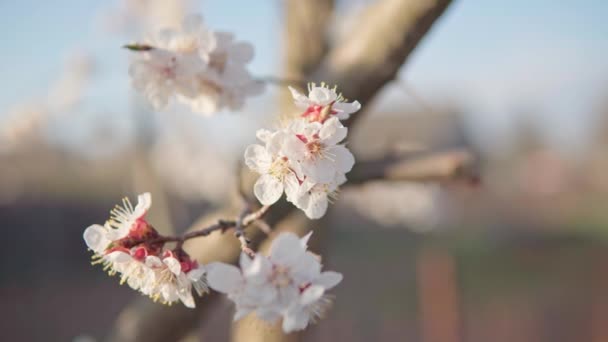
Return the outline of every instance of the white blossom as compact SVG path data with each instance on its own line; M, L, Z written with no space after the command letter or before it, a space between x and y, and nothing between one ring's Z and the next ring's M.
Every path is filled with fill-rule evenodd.
M192 288L196 291L199 296L208 291L207 285L204 276L205 272L205 268L195 262L189 260L181 261L168 250L162 259L156 256L148 256L145 260L145 264L151 271L150 276L142 286L141 289L143 293L149 295L154 301L159 300L166 304L171 304L179 300L187 307L194 308L195 304L192 294Z
M312 121L323 121L332 115L336 116L339 120L345 120L349 118L351 114L359 110L362 107L358 101L351 102L347 102L341 95L336 92L336 88L330 89L324 83L320 87L313 84L308 84L308 96L304 95L293 88L289 87L296 106L305 111L302 116ZM323 112L326 108L328 116L324 117Z
M319 219L326 213L329 203L336 198L339 186L346 182L346 177L341 173L336 173L333 179L327 183L315 183L307 179L303 183L300 187L298 194L293 202L295 206L304 211L307 217L311 219Z
M127 236L130 232L134 230L146 228L147 224L145 221L145 217L151 205L151 197L150 193L144 193L138 196L138 202L134 208L128 198L123 198L123 207L117 205L111 212L111 217L107 224L111 228L109 236L111 240L117 240Z
M83 235L86 245L94 252L93 259L93 264L102 264L105 270L111 275L119 275L121 284L126 283L133 289L139 291L157 301L168 304L181 300L186 306L191 308L195 306L192 289L200 295L208 290L204 279L205 268L194 261L180 248L175 252L167 250L163 251L162 246L154 242L159 236L155 229L145 221L145 216L151 205L151 197L148 192L138 196L138 203L134 208L126 197L123 201L123 207L117 206L111 211L112 218L103 225L93 225L87 228Z
M227 294L229 299L235 302L236 308L235 319L238 319L253 311L261 319L272 322L283 317L283 331L288 332L304 329L309 322L321 317L331 302L324 292L339 283L342 279L342 275L335 272L321 272L321 264L318 257L307 250L307 244L310 234L301 239L292 233L282 233L273 241L268 257L257 254L253 260L249 260L245 255L241 256L240 269L234 266L220 263L214 263L209 266L208 276L209 286L215 290Z
M269 205L274 203L280 198L284 190L289 197L297 193L299 185L299 178L300 168L299 164L293 163L285 156L282 153L284 142L290 137L284 132L278 131L266 136L266 131L261 134L266 141L264 146L256 144L248 146L245 152L245 164L251 169L261 175L256 182L254 186L254 193L260 202L265 205Z
M341 173L346 173L350 171L354 164L354 158L352 154L344 145L338 144L347 136L347 128L342 125L337 118L330 118L323 123L315 122L308 122L304 120L297 120L292 123L289 129L298 139L288 139L285 144L284 150L286 155L289 159L298 161L301 165L303 174L312 181L320 183L330 183L335 176L336 172Z
M172 100L189 105L193 111L208 115L223 109L238 110L242 108L246 97L259 94L263 91L263 84L253 79L245 66L253 59L253 47L248 43L235 40L232 34L213 31L206 27L201 16L192 15L185 18L180 28L161 30L146 46L145 51L138 51L130 67L130 72L135 88L144 94L156 109L163 109Z
M173 98L179 95L190 97L196 96L198 89L198 81L196 75L203 70L202 62L195 57L197 56L180 54L172 51L160 48L155 48L151 50L139 52L133 58L129 71L134 88L144 94L144 95L157 110L165 108Z
M313 120L309 117L305 117L305 114L288 122L284 128L274 131L263 129L257 131L256 135L265 145L250 145L245 151L245 162L248 167L261 175L254 185L254 194L263 205L270 205L276 202L285 191L287 200L303 211L311 219L321 218L326 212L331 199L336 197L339 186L347 181L345 174L351 170L355 162L354 157L342 142L346 138L348 130L335 115L321 120ZM314 93L335 94L335 91L322 87ZM332 96L320 103L333 103ZM298 99L302 103L308 103L308 98ZM319 101L320 94L313 97Z

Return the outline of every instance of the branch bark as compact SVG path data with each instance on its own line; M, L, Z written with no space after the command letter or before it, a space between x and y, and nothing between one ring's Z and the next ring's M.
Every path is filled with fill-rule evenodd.
M348 175L348 185L360 184L369 181L377 180L398 181L444 181L453 180L459 178L475 181L479 179L478 168L478 160L474 154L466 149L460 148L450 150L434 152L429 152L403 157L389 157L359 162L355 164L352 171Z
M368 103L384 85L395 79L398 72L417 45L447 8L452 0L382 0L371 5L356 22L365 23L359 26L348 36L349 38L333 48L316 70L308 76L309 80L319 82L323 81L331 85L338 85L344 96L350 99L356 99L364 105ZM352 125L353 121L361 117L361 113L351 116L348 124Z

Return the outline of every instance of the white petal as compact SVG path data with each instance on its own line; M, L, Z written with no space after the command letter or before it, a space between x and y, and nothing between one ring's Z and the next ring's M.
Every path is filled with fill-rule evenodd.
M172 257L168 257L163 259L164 264L166 264L169 269L173 274L178 275L181 273L181 265L179 261L176 258Z
M360 110L361 106L359 102L355 101L351 103L343 102L337 102L331 107L338 112L336 116L341 120L343 120L348 119L349 115Z
M152 200L151 198L151 194L149 192L145 192L145 193L138 195L138 205L136 206L140 206L146 210L150 208Z
M334 159L333 150L328 150L328 158L321 158L314 160L307 160L302 163L302 171L306 177L310 178L310 181L317 183L326 183L330 182L335 175L336 171L336 163Z
M288 232L282 232L278 237L274 239L270 248L270 257L272 261L278 263L282 265L290 265L294 263L298 260L305 250L303 249L299 238L295 234Z
M281 152L285 154L285 156L289 159L292 164L304 160L307 151L306 148L306 144L295 136L291 135L286 137L283 143Z
M328 202L327 193L323 191L313 191L310 195L307 205L304 211L307 217L311 219L318 219L324 216L327 210L328 206Z
M154 268L159 268L163 266L164 265L160 258L159 258L156 256L147 256L145 260L145 264L147 267Z
M343 278L342 274L337 272L331 271L326 271L321 273L319 277L315 279L314 283L326 289L330 289L334 287L341 282Z
M309 305L313 303L322 297L325 292L325 289L321 286L315 285L313 285L309 287L301 294L300 300L300 304L304 306Z
M272 136L273 132L269 130L263 129L258 129L256 132L256 137L261 141L265 143L267 143L270 139Z
M242 268L243 273L248 280L254 280L253 277L258 277L262 279L260 280L265 280L266 275L268 274L271 268L270 262L267 259L267 258L257 253L253 260L246 268Z
M296 106L302 109L306 109L311 105L312 105L311 101L304 95L299 92L294 88L290 86L288 88L290 91L295 102Z
M285 142L289 135L282 131L277 131L272 134L266 144L266 148L269 154L273 155L271 156L276 156L282 149L285 143Z
M274 203L279 200L282 195L284 187L282 182L275 177L268 174L264 174L260 177L259 177L254 186L254 193L258 200L264 205L270 205Z
M200 266L196 268L189 271L187 274L188 279L192 281L197 281L201 279L205 273L206 271L207 270L199 265Z
M114 252L107 254L105 257L108 261L118 263L125 263L129 262L133 260L132 257L128 254L124 252L120 251L114 251Z
M318 257L310 252L306 252L299 257L296 262L292 263L291 268L291 274L296 284L301 284L310 283L319 277L321 272L321 265Z
M333 90L323 87L314 87L309 93L309 99L315 103L323 106L327 105L333 101L337 100L337 94Z
M309 320L309 316L302 310L296 310L288 312L284 315L282 324L282 328L285 333L289 333L291 332L305 329L307 327Z
M291 202L295 202L300 194L300 185L298 180L295 174L291 173L287 175L286 175L284 179L284 188L287 198L287 200Z
M355 161L353 154L343 145L338 145L329 149L327 153L331 155L335 162L336 166L336 170L340 173L346 173L350 171L354 165Z
M180 299L185 306L189 308L195 308L195 303L191 292L189 290L186 294L186 292L179 291L177 292Z
M334 145L342 141L347 135L348 129L342 125L337 117L333 117L325 121L319 133L320 139L327 145Z
M237 291L242 285L242 275L237 267L223 263L215 262L207 265L207 281L210 287L219 292L228 294Z
M265 147L255 144L254 145L250 145L246 148L244 156L245 160L245 164L252 170L258 173L266 173L272 163L272 156L268 152Z
M100 225L95 224L90 226L84 231L83 236L85 242L90 249L97 253L102 253L111 242L107 237L108 232L106 228Z

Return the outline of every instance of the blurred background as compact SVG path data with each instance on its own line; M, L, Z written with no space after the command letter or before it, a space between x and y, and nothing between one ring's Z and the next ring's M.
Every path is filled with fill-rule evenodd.
M327 318L303 333L303 340L460 342L465 341L608 341L608 153L608 3L602 1L453 1L401 68L395 80L383 86L349 134L349 146L360 160L384 156L464 149L476 155L475 176L432 182L398 182L376 181L345 187L324 221L307 222L323 232L314 237L328 267L344 273L345 280L335 291L336 301ZM245 146L255 142L255 129L271 125L286 105L281 105L282 88L269 84L264 94L248 100L244 111L203 117L178 106L156 113L131 88L128 73L129 53L120 46L143 38L161 28L176 26L185 13L202 13L209 27L230 32L254 45L257 53L249 69L257 77L282 77L286 1L187 0L37 1L0 1L0 178L0 225L4 242L0 254L0 330L5 341L100 341L106 339L122 309L139 295L92 265L81 234L89 224L104 222L110 209L123 197L150 190L154 199L149 221L164 232L182 232L201 216L227 203L235 194L236 168ZM375 1L369 0L336 1L330 33L331 42L358 38L351 33L364 22L356 19ZM227 303L215 303L216 312L201 317L183 340L227 341L232 307Z

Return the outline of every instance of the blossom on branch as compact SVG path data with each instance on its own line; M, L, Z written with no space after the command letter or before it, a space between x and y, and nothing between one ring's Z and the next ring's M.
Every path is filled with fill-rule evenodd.
M322 83L320 87L313 83L308 84L308 96L302 94L292 87L289 88L296 106L304 111L301 116L313 121L322 122L331 116L335 116L340 120L345 120L349 118L351 114L358 111L361 107L359 101L350 102L346 102L346 100L342 95L337 93L336 88L329 88L326 84Z
M235 321L254 311L258 317L269 322L274 322L282 318L282 330L287 333L304 329L311 323L322 317L331 304L330 298L325 292L334 287L342 280L342 274L330 271L321 272L322 267L319 257L307 250L307 244L310 234L301 239L292 233L282 233L273 241L268 257L257 253L252 261L246 256L241 257L240 268L222 263L212 263L208 265L208 281L211 288L219 292L225 293L236 305Z
M238 110L242 108L246 97L260 94L263 90L263 84L253 79L245 66L253 59L253 47L248 43L236 40L231 33L213 31L205 26L202 17L198 15L187 16L178 30L166 29L161 31L153 38L143 44L134 44L125 46L135 52L129 71L134 87L143 94L157 110L163 109L172 101L188 105L193 111L208 115L223 109Z
M111 218L103 226L95 224L87 228L83 235L86 245L94 252L93 259L93 264L103 264L105 270L111 275L120 275L121 283L126 283L132 288L166 304L171 304L180 300L188 307L194 307L195 303L191 293L193 288L199 295L208 291L204 277L205 269L190 258L181 248L174 251L163 250L164 242L157 242L160 234L146 221L145 216L151 205L151 197L149 192L138 196L138 203L134 208L128 199L123 199L123 207L117 206L111 211Z
M359 107L358 102L349 103L339 102L340 97L336 94L335 90L324 87L311 87L311 97L315 102L291 89L298 105L304 105L317 108L319 112L313 115L308 110L286 124L284 128L274 131L262 129L257 132L257 136L265 145L250 145L245 152L245 164L252 170L261 175L254 186L254 193L260 202L265 205L274 204L285 192L287 200L303 211L311 219L321 218L326 212L330 199L336 196L339 186L346 181L346 175L352 168L355 162L354 157L343 142L349 130L340 122L339 118L349 114ZM337 111L331 109L338 104L344 105Z

